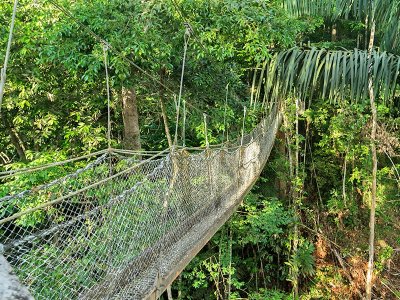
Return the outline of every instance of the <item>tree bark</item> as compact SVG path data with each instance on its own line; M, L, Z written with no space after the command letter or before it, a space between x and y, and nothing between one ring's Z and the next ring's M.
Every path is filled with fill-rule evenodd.
M21 161L26 161L25 148L22 142L15 131L15 130L8 121L6 116L4 114L0 114L0 117L2 121L5 128L5 130L8 134L10 136L11 142L15 148L19 157Z
M140 150L141 148L140 136L139 117L137 105L137 99L135 90L133 88L129 88L122 87L122 106L123 110L122 113L124 128L124 141L123 143L125 148L131 150Z
M293 178L295 179L296 185L292 186L293 197L294 209L296 218L299 218L299 209L300 195L297 184L299 177L299 151L300 147L299 132L299 104L300 100L296 98L296 112L295 135L296 133L295 140L296 145L295 156L295 170L294 168L295 173ZM293 247L293 253L297 255L299 243L299 232L297 220L296 220L294 228ZM294 298L297 299L299 298L299 275L298 272L295 276L294 293Z
M331 40L332 42L336 42L337 40L337 25L335 22L332 26L331 36Z
M368 86L372 116L371 142L372 162L372 176L371 199L370 220L369 227L370 225L369 248L369 257L367 274L366 281L366 300L372 300L372 284L374 265L375 238L376 206L377 178L377 156L376 143L377 117L377 113L373 83L372 74L372 66L369 66L369 82ZM369 56L371 61L372 52L374 43L375 31L375 22L374 17L372 17L371 24L371 28L369 48Z
M285 132L284 132L280 129L279 129L276 137L277 143L275 144L276 150L279 154L279 156L284 157L286 157L286 143ZM287 181L283 179L281 174L281 176L276 176L275 179L275 184L278 194L279 199L286 200L287 198L287 189L288 191Z
M296 134L298 131L298 120L297 99L296 102L296 124L294 129L293 124L288 122L287 117L284 116L283 123L287 131L285 133L286 140L288 153L289 165L289 179L290 189L289 193L292 207L293 205L294 213L296 218L298 217L297 205L298 199L297 188L294 184L298 169L297 165L298 161L298 148L296 148L295 154L291 150L291 146L293 142L293 136L295 136L295 142L298 147L298 136ZM292 274L292 287L293 299L298 299L298 275L297 271ZM298 247L298 229L297 220L296 220L293 235L292 246L291 253L296 254Z

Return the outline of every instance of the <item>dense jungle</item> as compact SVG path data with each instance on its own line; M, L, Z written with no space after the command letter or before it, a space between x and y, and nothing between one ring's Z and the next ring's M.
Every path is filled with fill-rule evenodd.
M271 102L279 105L283 118L271 155L258 181L233 215L175 280L166 299L303 299L400 299L400 0L146 0L19 0L7 68L2 74L5 83L0 105L0 173L32 167L91 153L110 147L135 151L160 151L174 146L199 147L218 145L253 129L266 114L266 108ZM0 177L0 198L50 181L71 170L49 169L7 180ZM14 0L1 0L0 5L0 66L4 69ZM10 215L9 208L0 204L0 219ZM37 217L22 226L40 226L41 218ZM179 115L178 95L180 91L185 106ZM6 234L0 225L0 234Z

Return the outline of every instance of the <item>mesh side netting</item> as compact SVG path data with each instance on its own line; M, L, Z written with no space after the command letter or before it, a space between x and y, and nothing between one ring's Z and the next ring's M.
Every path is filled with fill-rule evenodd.
M181 260L209 232L210 227L238 205L246 192L256 180L267 160L275 139L280 116L275 112L244 138L243 146L230 149L206 150L196 154L180 151L161 157L139 161L116 156L102 155L84 167L69 175L31 190L0 198L0 241L3 245L3 254L12 266L23 284L29 288L35 299L142 299L156 288L158 279L167 276Z

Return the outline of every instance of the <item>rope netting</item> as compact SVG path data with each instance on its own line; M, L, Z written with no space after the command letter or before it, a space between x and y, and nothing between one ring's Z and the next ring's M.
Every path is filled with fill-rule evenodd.
M236 143L220 149L209 149L191 154L187 151L162 152L149 158L122 151L111 153L100 152L95 156L84 159L85 163L69 162L50 167L58 170L75 167L75 171L52 181L25 191L11 191L9 195L0 198L0 241L3 253L22 283L28 287L35 299L141 299L161 289L160 282L174 272L184 257L190 256L199 243L217 230L229 217L262 171L273 145L281 114L274 110L270 117L265 119L250 133ZM21 175L17 173L3 180L14 180Z

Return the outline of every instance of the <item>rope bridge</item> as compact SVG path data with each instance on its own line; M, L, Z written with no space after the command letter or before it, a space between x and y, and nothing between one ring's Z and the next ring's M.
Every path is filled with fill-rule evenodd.
M119 151L105 151L96 153L87 165L61 178L34 188L0 198L0 227L2 252L22 284L27 287L35 299L157 299L198 252L233 213L257 179L269 156L281 118L279 111L275 109L251 133L242 137L237 142L218 149L208 148L192 154L186 151L160 152L147 159ZM75 162L67 162L55 168L65 168Z

